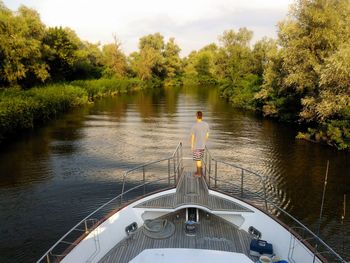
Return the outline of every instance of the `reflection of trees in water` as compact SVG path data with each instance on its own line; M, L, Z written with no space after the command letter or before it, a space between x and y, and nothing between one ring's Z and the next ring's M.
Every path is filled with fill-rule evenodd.
M125 118L126 114L129 104L131 104L134 98L133 94L122 94L117 96L104 98L100 100L95 101L95 102L89 113L90 114L101 114L113 117L113 120L117 121L117 122Z
M177 112L177 105L179 96L181 89L180 87L166 87L165 90L165 107L164 111L169 114L170 119L172 117L170 116Z
M0 156L0 187L2 186L6 188L9 187L30 185L33 182L37 180L44 180L51 176L47 163L48 155L50 150L49 147L49 141L46 132L40 132L30 136L20 136L17 141L1 149Z
M129 108L132 105L134 105L136 110L139 114L141 118L144 122L149 122L151 117L160 117L162 113L175 113L177 109L177 100L180 89L171 87L170 88L146 90L135 92L128 94L123 94L119 96L105 98L101 100L95 102L94 107L90 109L90 114L101 114L113 117L112 121L118 122L125 118Z
M0 152L0 185L7 187L11 186L31 184L33 182L47 180L53 176L50 161L50 154L69 155L77 151L77 146L76 141L82 138L81 128L83 127L84 118L88 112L89 105L75 110L49 123L45 126L26 134L20 134L17 141L3 146Z

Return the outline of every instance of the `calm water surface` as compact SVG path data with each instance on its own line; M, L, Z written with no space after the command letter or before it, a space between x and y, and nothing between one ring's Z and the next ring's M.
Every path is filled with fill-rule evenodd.
M350 153L339 152L331 148L294 139L296 132L290 126L259 118L249 113L243 113L234 109L218 97L217 90L213 88L205 89L185 87L141 92L101 100L91 105L77 109L70 113L29 134L18 136L12 144L0 145L0 262L34 262L67 231L85 216L119 193L122 172L139 164L168 156L174 149L179 141L184 141L184 153L190 155L189 146L189 130L195 119L195 112L201 109L204 113L204 118L211 126L211 135L209 146L214 156L257 171L268 176L272 186L269 191L278 197L278 202L289 212L312 229L316 229L320 206L326 162L330 161L329 175L321 233L322 238L350 260L350 216L346 217L344 225L341 225L343 195L348 194L347 214L350 214Z

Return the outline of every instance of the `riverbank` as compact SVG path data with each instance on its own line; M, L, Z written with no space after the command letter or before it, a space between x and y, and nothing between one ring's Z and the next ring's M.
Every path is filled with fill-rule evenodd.
M276 120L283 123L293 123L299 126L297 138L315 143L320 143L335 147L339 150L350 150L350 107L345 107L339 115L332 116L332 118L319 119L314 119L311 121L307 121L303 116L301 101L303 100L288 101L288 99L276 99L270 104L263 104L259 95L264 88L265 87L258 82L247 82L245 86L237 87L230 85L220 84L219 87L221 97L227 101L230 102L233 107L244 110L252 111L262 115L263 117Z
M20 131L33 128L38 125L40 125L75 107L89 103L101 97L118 94L140 89L146 87L137 79L100 79L96 80L82 80L59 84L54 84L41 87L35 87L28 90L8 89L0 90L0 143L10 136Z

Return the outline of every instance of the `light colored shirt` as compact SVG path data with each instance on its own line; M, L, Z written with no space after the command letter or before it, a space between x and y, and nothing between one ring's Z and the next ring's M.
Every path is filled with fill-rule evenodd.
M192 126L191 131L191 136L194 135L194 149L205 149L207 139L207 135L209 132L209 126L207 122L201 121L202 122L197 122Z

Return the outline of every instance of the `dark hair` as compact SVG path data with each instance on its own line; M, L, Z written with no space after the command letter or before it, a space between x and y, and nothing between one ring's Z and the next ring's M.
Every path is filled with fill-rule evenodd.
M201 111L197 111L196 115L198 119L202 119L202 115L203 115Z

